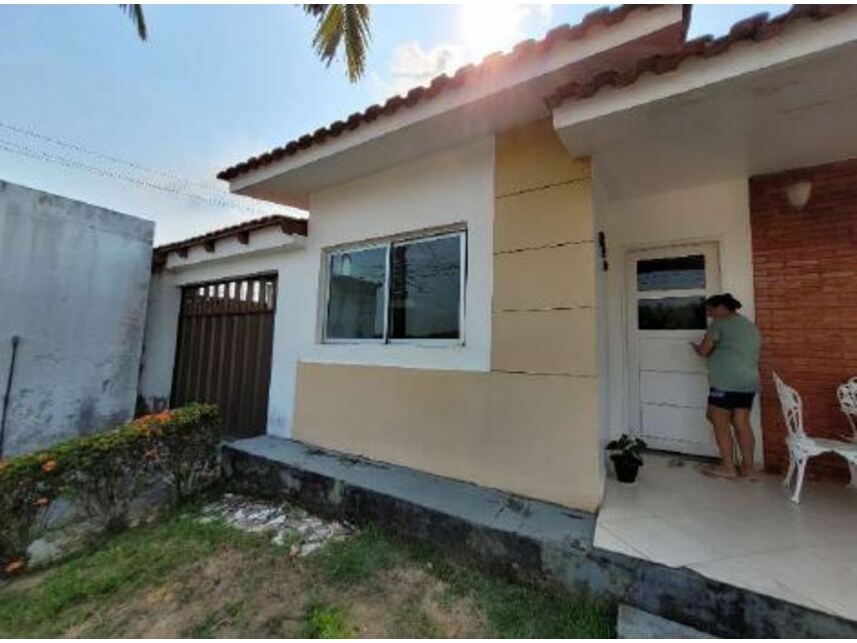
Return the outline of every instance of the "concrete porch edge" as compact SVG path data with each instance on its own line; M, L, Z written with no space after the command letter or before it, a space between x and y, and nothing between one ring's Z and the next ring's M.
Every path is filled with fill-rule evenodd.
M615 603L622 603L693 628L722 637L857 637L857 623L714 580L686 568L674 568L593 547L594 515L394 465L329 451L292 440L263 436L224 445L224 471L233 489L268 496L285 496L308 508L357 523L379 522L393 531L454 550L457 557L467 556L489 566L527 578L541 577L561 583L570 589L589 591Z

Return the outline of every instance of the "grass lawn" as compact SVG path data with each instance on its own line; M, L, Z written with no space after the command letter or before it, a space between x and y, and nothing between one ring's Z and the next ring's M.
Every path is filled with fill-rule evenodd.
M324 638L367 637L608 637L614 635L609 617L598 604L553 588L522 585L444 562L437 552L428 551L374 530L364 530L342 542L333 542L303 559L290 557L288 543L279 547L264 537L241 532L218 522L202 524L195 513L187 513L113 536L95 547L47 570L26 574L0 589L0 637L301 637Z

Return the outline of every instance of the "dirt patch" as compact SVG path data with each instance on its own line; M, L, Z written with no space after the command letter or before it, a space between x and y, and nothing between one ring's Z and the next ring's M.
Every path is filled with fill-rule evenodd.
M0 591L0 637L244 638L351 637L380 638L478 638L488 636L538 637L607 636L612 632L598 609L565 594L533 586L519 585L446 563L441 552L429 552L370 528L330 538L305 557L294 551L295 542L271 543L277 532L265 527L242 532L225 524L222 518L201 520L212 513L188 513L119 534L93 550L34 575L24 575ZM262 522L279 519L271 513ZM315 525L308 515L299 519Z
M144 589L104 610L90 609L85 619L66 630L62 635L69 637L108 635L126 638L235 637L298 637L303 636L307 611L312 604L332 605L342 610L350 635L363 638L409 637L473 638L486 635L486 623L471 599L454 595L446 583L434 577L414 562L401 562L363 582L345 587L321 585L316 573L283 552L274 557L251 552L223 550L209 559L196 562L172 574L157 586Z
M261 561L257 552L222 549L210 558L195 562L174 572L160 584L139 591L111 605L109 610L91 612L87 618L66 631L63 636L72 637L106 635L128 638L169 638L218 636L235 637L264 637L272 635L268 622L273 618L283 622L299 621L302 612L305 589L305 577L284 551L276 558L263 555ZM288 631L282 631L282 635L297 634L297 626Z
M348 611L349 621L354 625L354 634L362 638L474 638L484 636L486 624L473 601L469 598L456 596L446 583L436 578L414 562L408 561L378 573L371 581L340 591L330 588L320 594L322 599L335 605L345 606Z

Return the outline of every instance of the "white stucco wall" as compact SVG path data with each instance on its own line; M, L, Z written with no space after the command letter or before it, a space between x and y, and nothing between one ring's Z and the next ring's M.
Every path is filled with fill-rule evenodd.
M0 181L0 390L5 390L11 355L11 336L18 335L20 341L7 414L4 454L11 455L47 446L58 440L105 428L130 418L134 412L150 270L154 223L72 200Z
M297 364L299 360L349 364L364 364L421 368L488 371L490 367L494 189L494 137L313 194L311 200L309 234L303 247L293 244L281 247L264 246L264 252L254 252L254 236L240 255L226 242L219 242L214 254L195 247L183 261L171 254L167 269L154 277L150 298L150 310L140 392L152 404L169 397L174 359L180 285L276 270L279 278L267 433L285 437L291 436ZM457 224L465 224L468 237L465 342L462 346L429 347L408 345L320 344L321 278L325 250L333 246L379 239Z
M713 241L718 243L722 291L731 293L743 303L742 313L751 319L755 317L748 187L747 179L736 180L618 200L611 199L609 193L601 189L596 198L597 217L607 237L609 265L605 283L607 343L599 348L607 353L606 360L609 365L609 418L606 438L617 437L627 431L628 397L627 379L629 372L626 355L627 335L627 305L626 262L628 253L635 250ZM754 412L754 428L758 431L758 407Z

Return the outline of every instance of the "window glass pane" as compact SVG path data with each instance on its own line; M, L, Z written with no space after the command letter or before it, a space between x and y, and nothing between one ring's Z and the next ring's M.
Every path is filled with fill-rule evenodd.
M391 339L456 339L460 337L461 236L453 236L426 241L396 244L391 249L390 335Z
M333 254L330 258L329 291L326 337L334 339L376 339L383 338L384 311L384 294L386 267L386 248L373 248Z
M692 289L705 287L705 260L704 255L692 255L680 257L671 257L643 260L637 261L637 290L642 291Z
M690 297L672 297L653 299L640 299L638 303L638 329L643 330L704 330L706 326L704 296L694 296Z

